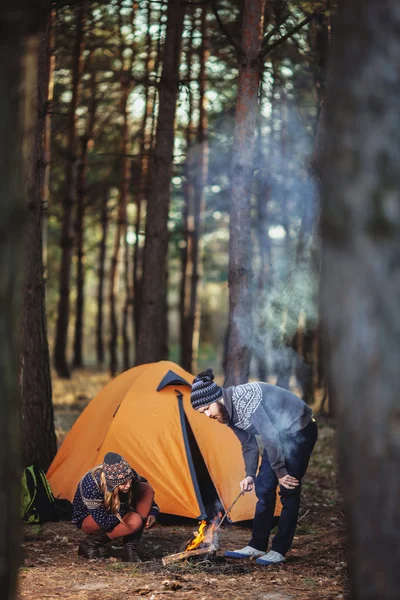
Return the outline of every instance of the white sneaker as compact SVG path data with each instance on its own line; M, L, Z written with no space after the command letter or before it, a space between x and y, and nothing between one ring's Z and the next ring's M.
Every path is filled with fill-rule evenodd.
M225 557L236 558L240 559L249 558L253 558L262 556L266 553L263 551L258 550L250 546L247 546L243 548L235 551L229 551L225 552Z
M275 551L272 550L265 554L261 557L256 560L256 563L262 565L266 566L267 565L277 564L285 562L285 557L279 553Z

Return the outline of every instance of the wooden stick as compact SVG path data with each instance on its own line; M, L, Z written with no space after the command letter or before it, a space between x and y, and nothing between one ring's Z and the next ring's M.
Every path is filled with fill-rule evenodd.
M297 523L299 523L303 518L307 516L307 515L310 511L310 509L309 509L298 519Z
M163 557L162 560L163 565L166 566L172 563L183 560L191 558L196 556L197 557L204 556L216 551L216 547L212 544L207 547L195 550L181 552L176 554L173 554Z
M239 499L245 492L243 491L241 491L229 508L226 510L221 520L215 529L215 531L219 529L221 526L226 517L236 503Z

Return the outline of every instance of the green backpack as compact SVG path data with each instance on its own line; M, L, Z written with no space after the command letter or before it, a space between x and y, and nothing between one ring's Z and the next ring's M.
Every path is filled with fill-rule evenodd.
M40 523L51 521L58 521L60 516L56 506L56 502L49 483L43 470L33 464L25 469L22 478L21 518L23 523L29 524Z

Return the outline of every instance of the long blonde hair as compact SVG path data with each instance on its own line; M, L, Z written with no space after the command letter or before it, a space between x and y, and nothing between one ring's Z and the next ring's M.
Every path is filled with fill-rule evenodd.
M104 500L103 503L105 510L110 510L112 514L118 518L122 523L122 519L120 515L120 500L118 486L111 492L107 490L107 485L106 478L101 466L94 468L92 472L93 475L100 474L100 488L104 496ZM128 493L127 501L129 505L132 505L133 495L133 491L131 486Z

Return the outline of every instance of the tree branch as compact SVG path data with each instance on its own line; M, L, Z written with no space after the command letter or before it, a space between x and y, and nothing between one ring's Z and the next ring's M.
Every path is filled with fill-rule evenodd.
M235 50L237 54L238 58L242 53L242 50L240 45L234 40L227 30L220 17L216 6L215 2L211 3L212 10L216 19L217 23L219 27L226 37Z
M284 5L283 5L278 17L276 20L276 26L268 33L265 36L262 43L262 47L265 48L272 37L280 31L280 27L285 23L289 15L284 20L282 19L283 15L288 3L288 0L285 0Z
M269 39L270 39L275 31L271 32L264 38L263 47L261 54L262 60L266 56L272 51L280 45L292 37L306 25L312 21L321 11L316 11L309 15L304 19L297 25L276 41L269 45L268 44Z

